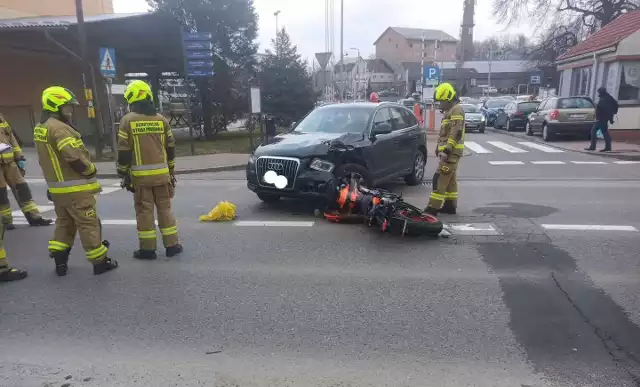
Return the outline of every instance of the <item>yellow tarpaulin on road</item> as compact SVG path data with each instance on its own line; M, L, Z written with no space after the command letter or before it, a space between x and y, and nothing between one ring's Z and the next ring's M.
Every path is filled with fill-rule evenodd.
M228 201L222 201L206 215L201 215L199 219L204 222L211 221L230 221L235 219L236 215L236 206Z

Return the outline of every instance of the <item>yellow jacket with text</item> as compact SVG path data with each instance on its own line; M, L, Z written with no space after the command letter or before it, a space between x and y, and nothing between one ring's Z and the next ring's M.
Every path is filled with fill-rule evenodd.
M96 173L96 166L91 162L89 152L83 142L79 133L71 126L51 116L43 123L37 125L34 129L34 140L39 159L39 163L50 191L54 199L59 196L72 197L81 195L101 193L101 186L95 177Z
M454 162L461 157L462 157L464 149L465 125L464 112L460 104L456 104L445 112L442 121L438 141L437 153L443 152L449 156L449 161Z
M2 162L17 161L23 159L24 157L21 147L19 145L10 125L4 119L2 115L0 115L0 143L4 143L12 146L12 152L5 152L0 155Z
M131 112L124 116L121 120L118 135L118 172L122 175L131 174L133 186L157 186L170 183L171 179L170 174L175 166L175 140L168 121L165 117L159 114L152 116Z

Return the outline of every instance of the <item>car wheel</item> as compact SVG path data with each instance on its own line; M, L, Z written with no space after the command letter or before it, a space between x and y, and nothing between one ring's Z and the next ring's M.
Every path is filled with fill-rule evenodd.
M542 139L545 141L549 142L554 140L555 138L555 133L554 133L548 128L547 124L543 124L542 129Z
M278 195L262 193L258 193L257 195L260 200L266 203L274 203L279 201L281 197Z
M512 128L511 123L509 119L507 119L505 125L505 127L507 132L511 132L512 130Z
M534 135L533 130L529 121L527 121L525 125L525 134L528 136L532 136Z
M404 177L404 179L407 185L414 186L419 185L423 180L425 172L426 160L425 156L421 151L417 151L414 157L414 161L413 165L412 172Z
M335 170L334 174L339 182L346 180L347 182L351 179L359 180L361 184L368 187L372 187L372 183L369 171L364 167L358 164L352 163L348 163L340 166Z

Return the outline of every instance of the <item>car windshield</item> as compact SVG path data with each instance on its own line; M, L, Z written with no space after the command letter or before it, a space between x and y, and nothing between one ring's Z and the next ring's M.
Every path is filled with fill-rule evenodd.
M559 99L558 104L558 109L579 109L594 108L593 103L589 99L577 97L577 98L574 97L570 98L563 98Z
M366 129L373 110L371 107L354 107L332 106L320 108L313 111L300 122L297 125L294 132L299 133L363 133Z
M537 102L533 101L531 102L527 102L519 103L518 106L518 110L522 112L532 112L536 110L540 104L540 102Z
M502 108L507 105L511 101L504 99L498 99L494 100L490 100L486 102L486 107L491 109L492 108Z
M462 105L461 106L465 113L479 113L479 109L475 106L470 104L464 104Z

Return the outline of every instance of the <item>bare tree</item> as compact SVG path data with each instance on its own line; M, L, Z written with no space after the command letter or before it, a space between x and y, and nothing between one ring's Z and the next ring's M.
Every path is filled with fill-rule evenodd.
M578 35L589 34L606 25L625 12L640 8L640 0L494 0L493 9L499 21L512 25L524 20L533 21L536 27L545 29L551 26L567 25L580 26Z

